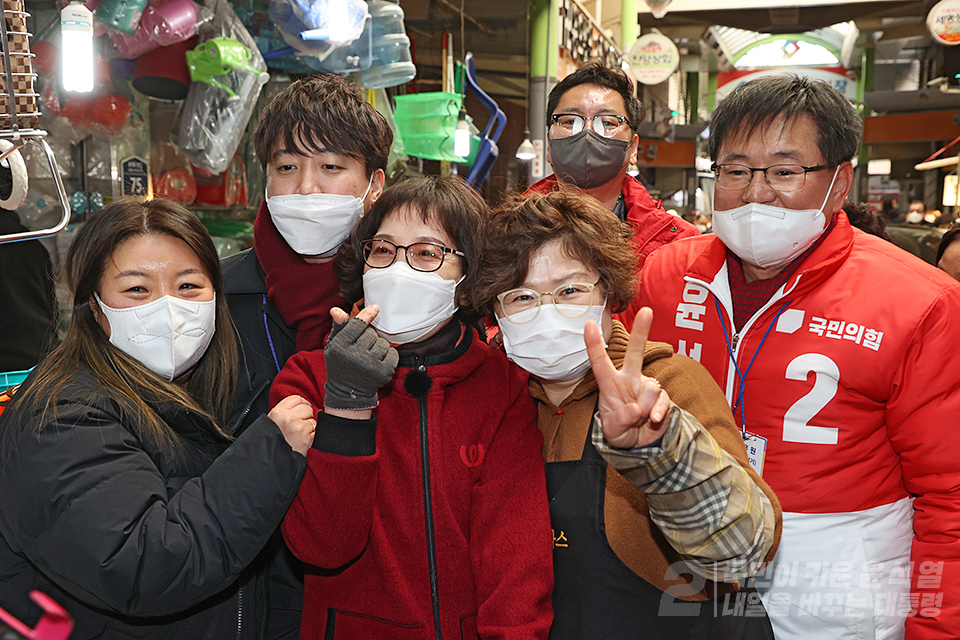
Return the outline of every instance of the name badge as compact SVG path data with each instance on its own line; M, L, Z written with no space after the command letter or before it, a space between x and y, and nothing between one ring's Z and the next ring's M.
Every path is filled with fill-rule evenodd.
M767 439L758 435L743 431L743 437L749 463L757 473L762 477L764 463L767 444Z

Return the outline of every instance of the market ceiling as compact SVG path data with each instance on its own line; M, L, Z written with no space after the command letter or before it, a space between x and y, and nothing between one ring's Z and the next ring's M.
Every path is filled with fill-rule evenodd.
M655 27L672 39L686 42L685 46L692 55L698 51L700 38L709 26L719 25L767 33L804 32L853 19L861 32L884 31L883 39L915 37L925 35L924 17L937 0L823 0L803 6L784 0L673 0L665 17L658 20L651 15L644 0L637 0L639 23L643 32ZM481 86L497 99L502 98L523 102L525 80L527 3L515 0L399 0L405 12L407 29L414 38L420 91L440 90L441 35L445 30L453 33L454 57L460 59L461 2L463 7L463 26L465 49L474 53ZM606 18L602 24L619 41L619 18L609 18L610 7L619 10L620 0L579 0L579 4L590 13L601 5Z
M861 31L883 30L883 20L924 17L937 0L829 0L802 3L765 0L673 0L667 7L668 13L661 20L654 17L642 0L638 0L639 22L642 28L658 28L666 33L670 29L693 26L706 28L714 25L727 26L771 34L805 32L853 20Z

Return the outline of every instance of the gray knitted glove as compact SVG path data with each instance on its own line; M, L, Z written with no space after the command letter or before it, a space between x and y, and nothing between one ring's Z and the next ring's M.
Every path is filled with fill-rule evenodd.
M396 350L377 334L376 330L360 319L354 318L345 323L334 323L330 338L324 349L326 374L324 406L332 408L353 410L368 409L378 406L377 391L391 379L398 364L399 356Z

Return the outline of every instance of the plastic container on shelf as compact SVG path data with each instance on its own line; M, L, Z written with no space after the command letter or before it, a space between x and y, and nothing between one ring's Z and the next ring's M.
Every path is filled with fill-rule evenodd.
M361 36L367 15L367 6L361 0L324 0L314 3L305 2L300 0L271 0L268 11L270 17L276 25L287 44L304 53L308 53L322 58L331 53L340 45L349 44ZM333 11L327 10L334 6L340 10L334 21Z
M97 8L96 20L111 28L119 30L132 35L136 30L147 2L146 0L101 0Z
M199 7L191 0L152 0L147 6L141 19L141 26L162 46L168 46L188 39L196 33L196 26L200 14Z
M308 67L313 70L339 74L346 74L361 71L370 67L372 63L372 51L371 22L368 18L365 28L357 39L350 43L336 46L323 56L305 55L298 56L298 60Z
M20 371L13 371L0 373L0 389L5 389L19 384L25 380L32 369ZM4 626L0 625L0 630L2 630ZM1 635L0 635L0 637L6 637Z
M188 39L195 35L197 22L203 18L201 9L191 0L151 0L145 7L136 31L132 34L114 31L110 35L119 53L126 58L135 58L147 52L162 46L169 46Z
M375 89L399 85L411 81L416 76L416 68L412 61L409 40L405 32L403 10L396 4L383 0L368 0L367 5L371 17L372 53L372 65L361 73L361 82L365 87Z
M427 159L456 162L463 162L464 158L453 153L453 139L463 97L459 93L441 92L425 93L395 96L396 106L394 116L406 154Z

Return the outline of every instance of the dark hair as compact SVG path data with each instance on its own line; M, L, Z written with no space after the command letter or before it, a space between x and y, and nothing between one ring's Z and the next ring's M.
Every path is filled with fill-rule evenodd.
M364 270L362 243L376 235L385 218L403 209L418 214L424 222L436 222L449 236L457 249L466 255L461 260L464 279L458 287L459 315L465 321L469 321L469 294L476 285L483 246L481 232L489 211L485 201L459 177L430 175L406 180L386 190L357 224L339 250L334 265L334 271L341 285L341 292L346 302L351 305L363 297L362 275Z
M752 134L762 127L772 124L782 117L787 124L807 115L817 130L817 145L827 164L832 167L851 160L859 151L863 125L852 104L836 89L824 82L791 74L780 74L762 77L739 86L718 104L710 120L709 152L712 160L717 161L720 147L728 137Z
M885 231L886 223L885 219L881 212L874 206L861 202L847 201L842 208L847 215L851 225L865 232L879 237L890 242L893 242Z
M960 224L953 224L944 234L941 238L937 251L936 258L936 263L938 265L945 251L948 246L959 238L960 238Z
M561 80L551 91L548 98L546 118L547 130L553 125L552 117L563 94L574 87L584 84L592 84L611 89L619 93L623 98L626 114L631 129L635 135L644 115L644 110L640 101L636 96L633 84L622 69L606 67L601 61L591 60Z
M620 221L595 199L575 189L563 187L545 194L535 193L525 197L519 196L504 203L491 216L484 234L487 243L480 275L480 283L474 290L474 306L487 316L494 316L494 303L498 294L520 286L527 276L531 256L547 242L559 240L569 256L598 271L601 284L606 292L613 312L623 311L636 294L636 274L637 256L630 242L632 231L629 225Z
M236 334L229 314L217 252L208 232L194 215L176 203L162 199L143 201L123 197L91 216L79 230L70 245L65 258L61 278L72 299L72 313L63 343L40 364L31 384L14 398L13 406L30 407L45 414L34 422L36 430L43 427L47 411L56 411L57 394L82 365L88 368L99 383L121 407L140 415L144 423L142 432L136 435L153 441L170 454L178 451L177 436L151 409L150 402L174 402L213 417L215 421L222 421L233 400L238 366ZM107 263L121 244L143 235L165 235L182 240L196 254L210 278L216 298L215 333L205 353L191 370L172 382L165 380L138 361L110 343L90 304L94 292L98 293ZM16 434L4 433L3 449L6 454Z
M306 155L324 150L352 157L364 163L368 179L377 169L386 170L388 157L393 140L393 133L383 115L367 102L361 87L339 76L326 74L309 76L291 84L275 97L259 115L253 136L256 153L262 167L266 166L276 145L301 155Z

